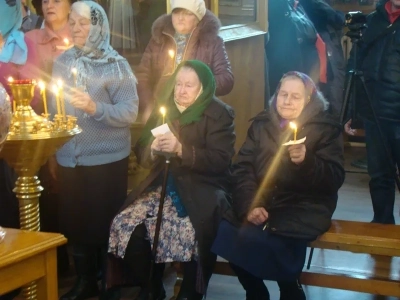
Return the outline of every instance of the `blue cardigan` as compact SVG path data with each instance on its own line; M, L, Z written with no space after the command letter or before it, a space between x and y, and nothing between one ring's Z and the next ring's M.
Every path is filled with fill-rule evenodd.
M138 111L138 96L136 86L136 79L127 61L123 60L116 61L109 64L100 64L88 68L85 89L96 103L96 113L92 116L79 109L74 108L70 103L69 87L73 85L73 79L70 72L65 65L71 58L68 52L64 52L56 61L53 68L53 80L61 79L64 83L64 93L66 114L78 117L77 125L82 128L82 132L73 138L56 153L57 160L60 165L66 167L101 165L121 160L130 154L131 144L130 126L136 119ZM55 98L49 100L49 110L54 114L56 109Z

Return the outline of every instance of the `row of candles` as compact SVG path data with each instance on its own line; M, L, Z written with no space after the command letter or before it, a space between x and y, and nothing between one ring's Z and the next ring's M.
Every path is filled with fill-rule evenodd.
M57 114L62 116L62 117L65 122L66 118L65 101L64 96L63 81L58 79L57 84L54 84L52 90L55 95L56 99ZM39 81L38 84L44 107L44 112L46 119L48 116L48 110L46 94L46 85L43 81ZM8 80L9 83L20 84L30 84L35 83L35 81L26 79L22 80L15 80L11 77L9 77ZM77 69L74 68L71 70L73 77L74 84L76 88L77 82ZM17 102L13 101L13 111L16 112L16 103Z

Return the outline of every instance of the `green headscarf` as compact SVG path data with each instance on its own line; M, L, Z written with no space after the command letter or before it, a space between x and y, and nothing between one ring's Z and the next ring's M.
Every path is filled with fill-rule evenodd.
M144 146L148 145L153 139L151 132L152 129L162 124L162 116L160 112L160 107L164 106L166 109L166 114L165 121L170 124L172 122L178 120L180 126L187 125L201 120L204 110L208 107L214 96L216 88L216 84L213 73L209 67L201 61L195 60L188 60L179 64L172 76L168 80L158 97L157 103L146 124L138 141L139 145ZM174 90L177 73L184 67L188 67L194 70L198 76L203 88L202 92L198 97L195 102L181 113L176 106L174 99Z

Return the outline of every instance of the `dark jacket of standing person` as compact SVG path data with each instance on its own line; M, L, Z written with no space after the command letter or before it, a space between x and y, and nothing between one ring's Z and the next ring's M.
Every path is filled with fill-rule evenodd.
M140 110L146 114L146 110L151 111L151 107L153 107L157 91L159 91L168 78L173 73L176 66L175 58L171 58L170 53L171 49L176 55L177 48L174 36L176 32L173 26L171 13L160 17L154 22L152 29L152 37L146 48L139 66L135 71L138 78L138 90L140 102ZM232 90L234 82L234 78L222 38L218 35L221 24L217 17L211 11L206 10L205 14L191 34L187 41L181 61L185 60L194 59L199 60L207 64L211 69L215 77L217 87L216 90L216 96L222 96L228 94Z

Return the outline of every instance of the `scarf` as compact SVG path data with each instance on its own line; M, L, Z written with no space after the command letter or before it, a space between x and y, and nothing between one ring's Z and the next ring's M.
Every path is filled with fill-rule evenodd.
M22 24L22 10L21 1L17 0L0 0L0 31L2 35L4 40L4 44L2 48L0 48L0 62L7 63L11 62L20 65L26 64L28 51L23 32L19 30Z
M214 96L216 88L216 83L212 72L208 66L202 62L197 60L191 60L180 63L170 78L169 78L161 92L155 97L158 99L155 107L143 129L142 133L138 141L139 146L145 146L151 143L154 139L151 133L152 129L162 124L162 116L159 111L160 107L164 106L166 109L166 122L170 124L175 121L179 121L179 125L182 126L197 122L201 120L204 111L210 104ZM174 88L177 74L182 67L188 67L194 70L198 76L202 86L202 91L193 104L192 104L181 113L176 106L174 99Z
M110 30L108 18L104 10L100 5L93 1L80 1L73 4L72 9L79 13L80 7L75 5L86 5L90 10L91 27L85 45L82 49L75 47L67 50L72 52L71 58L67 63L67 67L71 71L74 67L77 71L77 86L84 86L87 76L93 73L92 69L103 64L108 64L110 68L108 72L113 73L117 72L119 74L119 78L122 79L122 74L119 69L117 64L112 64L117 61L126 60L114 50L110 44ZM69 71L67 76L72 77L73 73ZM117 67L117 71L113 69Z

